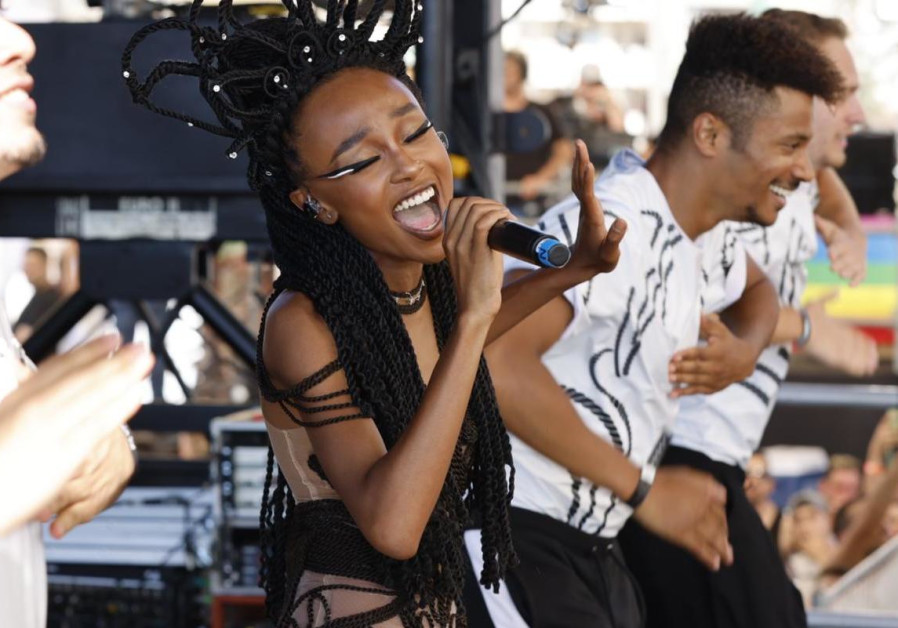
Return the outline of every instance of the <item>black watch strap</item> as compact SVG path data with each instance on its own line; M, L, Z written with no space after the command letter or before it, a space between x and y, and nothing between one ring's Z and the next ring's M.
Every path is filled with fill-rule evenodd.
M635 490L631 497L624 502L635 511L645 500L654 481L656 469L652 464L646 464L641 468L639 480Z

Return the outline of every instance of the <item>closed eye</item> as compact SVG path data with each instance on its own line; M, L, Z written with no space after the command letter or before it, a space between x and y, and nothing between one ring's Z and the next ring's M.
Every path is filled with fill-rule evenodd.
M332 180L341 178L346 175L353 174L359 172L368 166L379 160L380 156L375 156L365 160L351 164L336 170L321 175L317 178L323 178Z
M405 140L406 143L411 142L417 139L426 133L430 129L434 126L430 120L425 120L423 124L409 136Z
M365 160L351 164L336 170L321 175L317 178L323 178L331 180L335 180L347 175L355 174L379 160L380 156L375 156ZM404 140L407 143L414 141L422 136L434 126L430 120L425 120L423 124Z

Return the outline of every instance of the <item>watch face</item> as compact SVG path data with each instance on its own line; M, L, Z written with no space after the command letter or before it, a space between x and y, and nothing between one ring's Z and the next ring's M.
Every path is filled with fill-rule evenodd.
M655 477L657 469L653 464L647 464L642 467L641 473L640 480L645 482L650 485L654 482Z

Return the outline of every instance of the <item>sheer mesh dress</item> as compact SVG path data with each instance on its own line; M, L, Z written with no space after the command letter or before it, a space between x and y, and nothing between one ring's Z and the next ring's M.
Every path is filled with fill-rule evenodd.
M338 358L286 390L276 387L259 359L261 393L266 401L280 407L293 424L286 427L266 421L271 444L269 455L269 476L263 501L263 574L283 570L284 591L268 591L269 614L278 618L277 625L294 628L338 628L360 627L395 628L465 626L460 600L461 583L455 582L462 571L463 550L461 539L470 501L469 488L473 481L473 453L478 431L470 417L465 419L442 494L432 517L451 522L453 539L443 538L437 551L425 556L432 545L423 539L417 556L404 562L379 553L368 543L326 476L314 452L307 430L327 429L346 421L372 420L345 386L346 371ZM424 538L437 532L430 522ZM389 448L391 435L381 433ZM283 547L283 562L276 551ZM283 290L282 286L272 295L272 300Z

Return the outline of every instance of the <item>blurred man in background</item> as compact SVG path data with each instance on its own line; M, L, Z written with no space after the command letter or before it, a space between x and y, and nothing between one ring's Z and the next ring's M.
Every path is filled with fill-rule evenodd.
M594 65L587 65L582 69L580 83L570 96L562 96L552 101L549 106L568 131L571 136L583 140L587 147L590 159L598 171L606 167L614 153L621 149L632 147L633 138L625 132L623 112L611 91L602 79L598 67Z
M506 154L506 204L515 214L527 217L535 217L545 210L547 201L554 197L558 197L559 177L565 174L573 159L573 153L567 134L550 108L530 101L525 93L528 65L525 55L516 51L506 52L504 66L505 112L509 114L527 114L510 118L512 129L516 130L521 142L529 146L524 150L511 146Z
M26 278L34 289L34 293L26 305L13 327L17 340L23 344L34 332L36 328L47 314L52 311L61 298L61 293L58 287L50 281L48 273L48 256L46 251L39 247L31 247L26 251L23 269Z
M39 516L46 521L55 516L50 532L58 537L99 513L116 499L134 471L135 461L128 435L118 427L139 408L143 381L153 361L143 348L130 346L117 351L118 339L106 336L65 355L51 359L36 372L13 334L4 310L0 308L0 427L0 627L46 628L47 582L39 522L27 522ZM33 81L26 68L35 53L34 42L26 32L0 15L0 180L36 163L44 156L45 142L35 126L36 104L30 97Z

